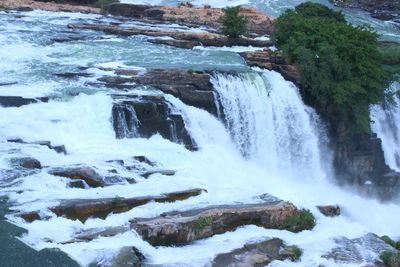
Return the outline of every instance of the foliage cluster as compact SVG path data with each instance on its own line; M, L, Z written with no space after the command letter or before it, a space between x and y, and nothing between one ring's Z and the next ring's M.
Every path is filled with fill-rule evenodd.
M380 255L380 258L385 265L389 267L399 267L400 265L400 254L399 252L385 251Z
M297 65L300 72L300 80L303 92L308 102L321 107L333 107L344 122L353 128L350 129L358 133L370 132L369 105L378 103L384 99L386 90L392 78L383 68L381 54L378 49L378 35L366 26L353 26L347 23L342 13L332 10L321 4L307 2L299 5L294 9L290 9L285 12L277 19L275 32L273 36L277 46L289 60Z
M311 212L311 211L307 209L303 209L300 213L295 215L291 216L284 221L284 224L294 229L295 231L300 230L307 229L311 229L315 227L316 223L315 217L314 216Z
M237 7L228 7L224 9L224 14L220 19L221 27L222 25L221 29L224 35L226 35L230 37L237 37L246 33L247 31L247 27L248 19L243 15L239 14L240 10L240 6L235 6Z
M201 217L196 220L193 225L194 230L199 232L200 231L201 231L207 226L211 225L213 222L213 217L211 216L204 216L206 217Z

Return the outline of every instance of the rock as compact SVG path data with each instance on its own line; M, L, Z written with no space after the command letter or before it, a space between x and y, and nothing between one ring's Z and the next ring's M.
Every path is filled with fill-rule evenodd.
M330 252L322 257L332 259L337 263L340 264L359 264L374 263L378 258L381 253L385 251L390 251L394 252L395 249L383 241L375 234L370 233L359 238L349 239L344 237L340 238L336 238L335 242L339 245ZM368 253L364 252L368 251Z
M362 9L370 13L372 17L382 20L394 20L400 18L400 5L398 1L388 0L330 0L333 4L340 7L351 8L357 8Z
M166 176L171 176L175 175L176 171L172 170L151 170L147 171L140 175L143 176L145 178L147 178L152 175L157 174L165 175Z
M139 251L139 250L133 247L124 247L120 249L118 253L113 259L109 260L100 261L100 263L94 265L94 266L101 267L139 267L143 266L143 262L145 258Z
M151 166L155 166L155 163L150 160L145 156L134 156L133 158L137 161L142 162L140 163L144 163Z
M99 237L111 237L125 232L131 229L130 228L129 226L118 226L116 227L111 227L99 228L89 229L79 233L74 236L74 240L63 243L70 243L82 241L91 241Z
M50 141L39 141L27 142L23 140L20 138L10 138L6 140L8 141L7 142L17 143L24 144L30 144L37 145L46 146L50 149L52 149L56 151L57 153L61 153L66 154L66 149L64 145L54 146L52 146Z
M194 41L181 40L171 39L150 39L149 42L155 44L161 44L165 45L172 46L185 49L191 49L197 46L200 46L201 44L200 42Z
M30 157L25 157L23 158L12 158L10 161L13 166L21 167L27 169L40 169L42 168L41 164L37 159Z
M154 20L171 22L188 25L189 26L206 26L218 29L221 27L219 19L224 14L222 8L200 7L194 7L189 5L171 6L131 5L127 4L116 3L104 7L102 11L104 13L119 16L123 16L146 20ZM248 34L265 35L273 33L273 19L269 17L262 12L254 8L247 8L241 7L240 14L248 17Z
M169 70L153 69L145 71L144 73L132 70L115 70L116 75L122 75L127 78L127 82L154 87L165 93L170 94L178 98L186 104L207 110L211 114L217 115L218 114L213 91L213 87L210 81L210 75L205 72L201 72L181 70ZM148 99L153 101L156 99ZM102 81L106 81L103 78Z
M337 205L328 205L326 206L317 206L318 210L324 215L328 217L335 217L340 215L341 214L341 210L339 206Z
M0 106L5 107L20 107L24 105L41 102L48 102L49 98L48 97L30 98L25 98L18 96L0 96Z
M279 202L254 204L245 204L214 206L204 207L206 208L185 211L165 213L158 217L146 219L139 218L132 221L132 228L136 230L142 237L146 241L155 246L166 246L171 245L186 244L192 241L235 230L238 226L253 224L262 227L273 229L285 229L291 231L297 231L302 230L288 223L291 217L299 215L301 211L291 204L286 202L281 201Z
M8 86L18 84L18 82L0 82L0 86Z
M101 187L105 185L103 177L99 174L92 168L87 166L78 166L74 167L56 168L49 171L49 174L56 176L64 177L76 180L76 179L85 181L90 187Z
M240 267L238 266L247 267L251 267L266 266L274 260L289 260L294 261L295 259L292 255L285 250L285 246L282 240L277 238L274 238L269 240L257 243L251 244L247 244L241 248L232 251L227 253L221 254L214 258L212 262L212 267Z
M92 217L105 219L110 213L123 213L135 207L143 205L153 201L162 203L167 202L173 202L179 200L183 200L191 197L200 195L204 190L202 189L192 189L188 190L168 193L156 196L148 196L129 198L124 198L120 197L97 199L84 199L62 200L60 205L49 209L58 216L63 216L69 219L74 220L78 219L84 223L88 218ZM20 215L24 217L24 214Z
M239 53L244 59L249 66L254 66L259 67L264 69L273 70L279 72L285 79L290 81L298 85L300 84L300 75L296 67L290 64L284 59L282 55L273 53L271 50L265 50L261 51L247 52Z
M82 180L73 180L69 182L68 183L68 187L71 188L78 188L85 189L86 187L86 185L84 181Z
M24 219L24 220L28 222L32 222L36 220L40 220L40 214L39 216L38 212L27 212L29 213L24 213L19 216Z
M56 151L56 152L61 154L61 153L66 155L67 153L66 149L64 145L59 145L57 146L50 146L50 148Z
M42 1L22 0L2 0L0 3L0 7L11 10L30 11L36 9L58 12L62 11L65 12L72 12L89 13L100 14L100 8L93 7L83 1L74 0L68 1L61 0L51 1L45 1L47 0Z
M62 78L69 79L77 78L82 77L93 77L94 75L90 73L76 72L66 72L62 73L57 73L53 74L55 75Z
M164 138L176 143L184 144L188 150L195 150L196 146L189 134L185 126L185 124L181 115L171 113L168 102L163 98L156 97L138 98L134 98L123 96L123 100L120 100L113 105L112 112L112 120L115 133L117 138L130 138L139 137L149 138L155 134L159 134Z
M242 46L265 47L269 47L273 45L271 41L256 39L245 37L240 37L232 38L221 34L206 32L201 32L187 31L187 32L159 29L131 28L121 27L116 25L96 24L69 24L68 27L72 29L81 29L102 31L107 33L125 36L143 35L157 37L171 37L177 40L196 42L200 45L205 46L214 46L218 47L233 46Z

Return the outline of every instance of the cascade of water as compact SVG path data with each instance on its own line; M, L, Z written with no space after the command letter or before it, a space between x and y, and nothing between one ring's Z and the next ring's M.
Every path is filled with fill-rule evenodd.
M266 71L258 73L254 72L236 75L217 74L211 79L217 93L225 116L226 123L235 144L246 158L259 161L272 171L280 174L283 170L293 177L305 176L320 179L326 176L321 159L321 153L319 145L320 136L315 125L317 116L312 109L303 104L297 88L291 83L286 81L277 72Z
M400 97L395 97L393 105L378 105L371 107L371 115L373 123L371 125L372 129L381 139L386 163L394 170L400 171L400 130L399 126L400 118ZM399 88L400 84L396 83L392 85L391 89Z
M125 105L121 106L117 106L114 111L116 114L115 119L116 117L116 121L113 122L116 128L116 134L117 138L132 138L137 137L139 136L138 131L138 121L134 107L130 105Z

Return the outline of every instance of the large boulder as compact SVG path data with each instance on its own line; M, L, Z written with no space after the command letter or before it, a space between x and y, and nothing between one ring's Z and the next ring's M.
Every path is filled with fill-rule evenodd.
M283 229L291 231L301 231L310 227L301 227L293 222L292 218L298 217L301 213L295 206L286 202L280 201L276 202L255 204L247 204L211 206L200 209L191 210L179 212L171 212L162 214L158 217L146 219L139 218L132 221L132 228L136 230L142 237L146 241L153 245L169 245L186 244L193 241L234 230L240 226L253 224L259 226L272 229Z
M0 96L0 106L5 107L21 107L21 106L30 104L35 103L44 102L48 102L49 98L47 97L30 98L26 98L18 96Z
M30 157L25 157L21 158L14 158L10 159L12 166L17 167L21 167L25 169L41 169L42 167L41 163L37 159Z

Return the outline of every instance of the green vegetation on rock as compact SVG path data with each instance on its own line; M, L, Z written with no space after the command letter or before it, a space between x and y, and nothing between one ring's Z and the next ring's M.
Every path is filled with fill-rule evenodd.
M386 252L381 253L380 258L385 265L389 267L400 267L400 253L398 252L384 251Z
M391 246L396 249L400 250L400 241L397 241L397 242L390 238L389 236L386 235L382 236L379 238L387 244Z
M292 259L293 261L297 261L300 260L300 259L302 255L302 251L298 246L294 245L290 246L285 247L285 250L290 253L293 254L293 258Z
M316 224L316 221L314 216L311 212L311 211L307 209L303 209L299 214L293 215L286 219L284 223L286 225L289 227L294 228L294 230L297 230L310 229L314 228Z
M239 14L240 10L240 6L235 6L237 7L228 7L223 9L224 11L224 15L220 18L220 22L222 26L221 28L223 33L224 34L230 37L237 37L246 33L247 31L247 27L248 19L243 15Z
M294 9L290 9L283 13L276 21L276 30L273 36L277 46L289 61L297 65L300 73L300 81L303 95L308 103L318 107L334 109L337 115L350 129L354 133L370 133L370 125L369 106L380 102L386 98L386 90L393 77L383 67L382 56L378 49L378 35L366 26L353 26L347 22L342 14L320 4L307 2L299 5Z
M196 220L193 225L194 230L198 232L202 230L207 226L212 224L213 220L214 219L210 216L205 216L207 217L201 217Z
M113 3L119 3L119 0L97 0L94 5L98 7L102 7Z

